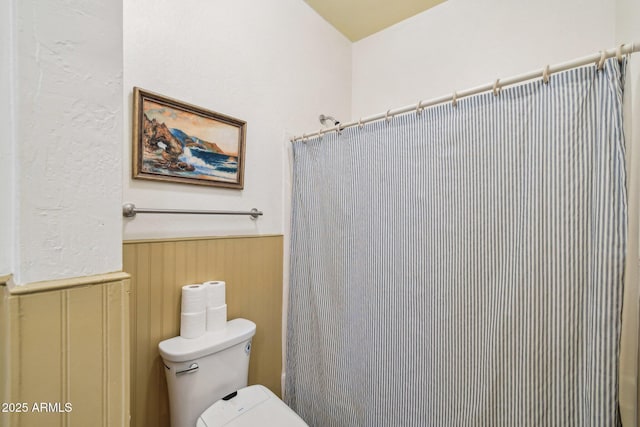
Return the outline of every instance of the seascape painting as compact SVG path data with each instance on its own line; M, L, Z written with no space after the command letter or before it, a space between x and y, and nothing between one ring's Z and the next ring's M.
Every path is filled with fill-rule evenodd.
M243 160L246 123L240 120L142 90L134 87L134 113L136 119L134 125L134 177L233 188L243 188Z

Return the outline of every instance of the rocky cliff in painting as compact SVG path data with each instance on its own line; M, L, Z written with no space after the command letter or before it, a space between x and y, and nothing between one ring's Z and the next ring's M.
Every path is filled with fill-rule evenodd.
M174 171L184 170L185 171L192 171L196 168L185 162L179 160L179 158L184 152L182 143L175 137L164 123L159 123L155 118L151 120L143 113L143 126L142 145L145 160L150 162L154 167Z
M179 129L173 128L170 130L173 136L179 140L182 143L183 147L192 148L197 148L205 150L214 153L221 154L225 154L223 150L215 143L211 142L192 136L188 135Z

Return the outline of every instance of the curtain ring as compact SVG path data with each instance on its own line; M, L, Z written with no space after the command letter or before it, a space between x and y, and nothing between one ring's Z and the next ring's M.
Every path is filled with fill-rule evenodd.
M323 135L322 129L323 128L319 129L318 134L318 138L322 139Z
M623 62L622 49L624 45L625 44L622 44L617 48L616 53L616 57L619 63L621 63Z
M358 126L361 130L363 127L362 118L360 118L358 122Z
M421 115L421 114L423 110L421 106L422 100L420 100L417 105L416 109L416 113L417 115Z
M493 95L497 97L501 89L501 88L499 85L499 79L497 79L494 84L493 87Z
M452 105L453 107L457 107L457 92L454 92L452 98Z
M385 115L385 119L388 124L390 121L389 112L392 110L387 110L386 114ZM393 117L392 115L391 117Z
M602 70L604 66L604 64L606 57L606 53L605 51L601 51L601 55L599 60L597 64L597 68L598 70Z
M302 138L301 138L304 144L305 143L306 143L308 139L306 134L303 133Z
M543 82L544 84L548 84L549 83L550 75L550 68L547 64L543 72Z

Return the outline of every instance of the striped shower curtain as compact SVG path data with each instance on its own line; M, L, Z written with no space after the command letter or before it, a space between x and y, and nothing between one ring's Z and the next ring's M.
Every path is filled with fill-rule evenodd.
M285 399L311 426L580 426L618 426L618 353L627 224L624 149L621 109L624 67L614 59L606 62L602 71L590 66L552 75L548 84L537 81L457 101L457 106L443 105L294 144L294 176Z

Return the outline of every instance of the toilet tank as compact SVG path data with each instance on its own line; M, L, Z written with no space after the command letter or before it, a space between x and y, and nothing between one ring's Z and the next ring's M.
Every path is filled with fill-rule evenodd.
M256 325L251 321L244 319L235 319L227 322L227 327L222 331L205 333L202 337L187 339L178 336L161 342L158 347L163 360L168 387L171 421L172 427L186 427L195 426L197 419L206 408L223 397L247 385L251 340L255 333Z

